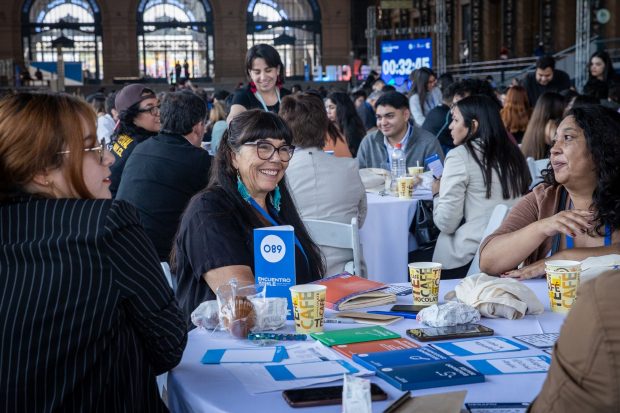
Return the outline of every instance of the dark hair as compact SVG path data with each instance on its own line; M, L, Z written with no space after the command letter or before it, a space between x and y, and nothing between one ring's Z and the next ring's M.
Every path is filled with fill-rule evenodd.
M219 101L225 101L226 99L230 94L230 92L224 89L220 89L220 90L215 91L213 95L213 99L217 99Z
M246 54L246 73L249 78L253 62L256 58L260 58L264 59L268 67L279 68L278 82L283 85L284 81L284 66L277 50L273 47L267 44L258 44L251 47Z
M235 215L241 219L249 230L247 236L252 237L251 229L265 226L257 214L248 205L239 194L237 187L237 171L232 164L233 153L239 151L244 143L271 138L282 139L288 144L292 144L292 131L280 117L270 112L255 109L242 112L233 119L224 133L213 162L210 180L206 190L223 192L231 204L231 208ZM281 198L281 209L279 215L283 222L293 226L296 234L306 253L311 274L323 277L325 269L319 248L312 240L302 222L289 192L285 176L279 183Z
M577 124L583 131L587 146L592 158L597 176L597 185L592 195L592 204L595 214L594 219L597 223L594 230L598 235L603 236L605 225L610 225L612 232L620 227L620 193L618 183L620 179L620 147L618 143L618 130L620 130L620 114L615 111L599 105L590 105L571 109L565 117L573 116ZM547 169L542 172L544 182L550 185L558 185L552 168L550 164Z
M578 95L576 96L575 96L571 103L571 109L588 105L595 105L600 104L600 99L597 98L593 96L587 95Z
M0 201L19 195L38 173L45 171L63 167L62 172L70 187L74 198L94 199L84 182L83 167L85 135L90 134L88 140L93 146L97 145L96 128L96 114L90 105L82 100L67 94L45 93L19 93L5 96L0 102ZM84 121L91 130L83 130ZM58 154L62 151L69 151L69 154Z
M492 86L487 81L479 79L469 78L455 83L454 90L454 94L462 97L466 97L472 95L484 95L488 97L497 105L498 109L501 109L502 105L497 96Z
M410 96L417 94L423 114L426 115L424 102L425 103L428 92L427 88L428 80L432 77L436 78L436 74L429 68L423 67L414 71L414 78L412 87L410 91Z
M336 105L336 110L337 124L341 132L345 137L350 151L353 157L355 157L362 140L366 134L366 130L362 121L358 114L353 102L345 92L332 92L326 97Z
M383 93L384 92L396 91L396 88L392 85L385 85L382 89Z
M448 102L448 105L451 105L456 92L459 86L458 83L453 82L444 88L442 88L442 99L444 102Z
M409 110L409 102L406 96L399 92L390 92L382 94L375 103L375 107L382 106L391 106L397 109L405 109Z
M98 115L101 113L106 113L105 105L106 99L104 94L100 93L95 93L95 94L88 96L86 100L93 108L94 109L96 114Z
M551 68L553 71L555 68L555 62L556 62L554 57L550 55L544 55L539 58L536 63L536 69L541 69L543 70L547 68Z
M547 145L545 141L545 133L548 122L553 122L557 124L562 117L565 105L565 101L561 94L553 92L545 92L538 98L524 134L521 146L521 150L526 157L533 157L535 160L547 158Z
M282 99L279 114L286 122L293 132L293 144L302 148L313 147L317 147L322 149L325 145L325 138L328 128L329 120L325 111L322 99L314 94L302 93L286 96Z
M368 97L368 93L363 89L360 89L352 93L352 97L355 99L356 99L363 96L364 100Z
M206 115L206 106L203 100L193 92L187 91L181 91L177 92L171 92L166 94L161 104L160 114L161 126L161 133L187 135L192 132L193 127L200 122L204 122Z
M111 92L107 97L105 101L105 112L110 115L112 115L112 109L115 109L115 100L117 92Z
M502 122L498 108L491 99L483 95L473 95L459 101L456 105L461 113L465 126L470 129L464 145L482 171L486 190L486 199L491 197L493 171L497 172L501 185L503 199L517 198L526 193L531 182L531 178L526 161L518 146L511 141ZM472 133L472 120L477 120L478 128Z
M437 78L438 84L442 92L447 88L454 83L454 79L451 73L444 73Z
M589 69L592 63L592 59L596 57L601 59L604 63L605 66L603 74L603 81L608 82L612 76L614 72L613 64L611 59L609 55L606 51L595 51L591 56L589 60L587 65L588 71L588 78L593 79Z

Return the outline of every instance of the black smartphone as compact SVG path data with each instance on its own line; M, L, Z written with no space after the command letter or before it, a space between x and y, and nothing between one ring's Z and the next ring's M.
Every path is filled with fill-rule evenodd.
M307 388L286 390L282 392L284 398L291 407L306 407L328 405L335 405L342 404L342 398L343 386L331 386L329 387ZM386 400L388 396L386 392L374 383L371 383L371 401L378 401Z
M408 336L420 341L434 341L450 339L485 336L490 336L494 334L493 329L487 327L479 324L465 324L456 326L409 329L406 332Z
M395 305L391 307L390 311L395 312L406 312L417 313L419 312L427 306L415 305Z

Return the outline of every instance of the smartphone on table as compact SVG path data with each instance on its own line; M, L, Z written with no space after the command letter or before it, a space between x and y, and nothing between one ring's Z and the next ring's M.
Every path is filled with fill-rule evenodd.
M494 333L493 329L487 327L479 324L464 324L455 326L408 329L406 332L408 336L420 341L436 341L450 339L468 338L472 337L487 336L492 336Z
M343 385L335 386L286 390L282 392L284 398L291 407L306 407L328 405L335 405L342 404L342 399ZM388 399L387 393L376 384L371 382L371 401L380 401Z
M401 312L416 313L416 314L426 307L427 306L417 305L398 305L398 304L391 307L390 311L395 312Z

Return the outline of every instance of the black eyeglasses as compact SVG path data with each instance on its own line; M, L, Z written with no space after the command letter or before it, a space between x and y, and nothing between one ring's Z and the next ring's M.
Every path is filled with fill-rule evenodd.
M256 146L257 154L258 157L263 160L270 160L276 151L278 152L281 161L288 162L292 157L294 153L295 147L294 145L283 145L278 147L266 141L258 141L254 142L247 142L242 145L252 145Z
M148 112L149 113L153 116L158 116L160 113L160 105L156 105L156 106L149 107L141 109L138 110L139 113L144 113Z
M99 163L103 165L104 153L107 149L108 151L108 145L106 145L105 139L101 139L99 142L99 146L94 147L90 148L86 148L82 149L86 152L89 152L94 151L98 152L99 158ZM71 152L72 151L60 151L62 152L57 152L57 154L67 154Z

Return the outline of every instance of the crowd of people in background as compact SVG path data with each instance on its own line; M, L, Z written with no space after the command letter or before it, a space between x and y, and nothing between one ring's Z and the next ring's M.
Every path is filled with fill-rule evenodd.
M28 389L50 388L48 396L37 399L51 410L68 406L104 411L163 410L154 383L154 375L177 365L183 348L192 310L230 280L254 283L252 232L255 228L285 224L294 226L297 283L307 283L343 270L351 252L316 245L303 224L303 218L349 223L353 217L363 227L367 206L360 170L368 167L390 170L394 151L401 147L407 167L421 166L428 170L428 158L435 156L445 164L442 176L435 176L431 187L434 225L441 231L434 247L413 252L409 261L436 261L443 265L442 278L463 278L480 246L480 269L490 274L523 279L542 276L545 256L578 259L615 252L620 239L619 190L620 79L607 52L595 52L588 63L588 81L582 91L575 91L567 74L557 69L552 56L540 56L534 71L508 88L497 88L489 79L457 78L422 67L411 73L411 88L406 95L373 73L362 85L348 90L286 86L282 59L272 46L261 44L249 48L245 63L247 82L234 90L217 90L211 94L184 81L175 91L158 93L144 84L131 84L109 94L98 92L85 100L61 94L17 93L0 101L0 238L4 252L0 264L0 319L4 319L0 333L14 347L22 347L20 336L34 327L49 338L32 344L16 357L2 351L0 378L11 389L10 410L22 410L31 403ZM481 230L499 203L513 208L501 227L484 241ZM61 340L60 333L68 337L63 351L84 354L80 361L72 364L64 354L45 355L45 340ZM548 161L541 184L533 187L526 158ZM173 291L166 282L159 262L170 263ZM55 372L43 377L32 369L45 363ZM77 273L100 281L76 285ZM98 319L96 335L83 320ZM8 276L24 278L20 285L7 283ZM45 328L68 321L64 331ZM111 404L95 405L101 396ZM545 395L539 403L553 404ZM32 231L21 224L33 222ZM12 367L24 373L11 375Z

